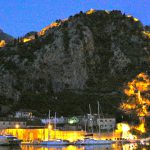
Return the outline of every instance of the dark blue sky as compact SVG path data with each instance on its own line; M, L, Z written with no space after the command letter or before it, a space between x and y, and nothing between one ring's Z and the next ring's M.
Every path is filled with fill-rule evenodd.
M97 9L110 10L117 9L128 14L130 14L139 19L146 25L150 25L150 0L0 0L0 28L5 32L16 37L19 36L23 35L28 32L31 31L38 31L40 30L54 21L58 19L64 19L81 11L86 11L92 8Z

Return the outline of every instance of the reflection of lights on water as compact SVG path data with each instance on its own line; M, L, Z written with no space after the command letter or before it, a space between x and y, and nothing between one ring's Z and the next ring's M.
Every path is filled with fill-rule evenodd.
M23 146L25 145L21 146L21 150L84 150L86 149L82 146L80 147L72 146L74 145L66 146L47 146L49 147L45 146L46 147L42 146Z
M136 150L138 147L137 143L133 143L135 144L128 144L122 145L123 150Z

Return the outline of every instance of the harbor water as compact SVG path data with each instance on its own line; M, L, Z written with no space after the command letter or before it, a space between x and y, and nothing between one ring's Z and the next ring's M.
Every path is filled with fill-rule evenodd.
M50 147L44 146L35 146L23 145L19 147L14 147L0 146L0 150L150 150L150 145L149 143L141 144L143 145L134 143L132 144L121 144L105 145L99 145L83 146L77 146L79 147L71 145L69 146L48 146Z

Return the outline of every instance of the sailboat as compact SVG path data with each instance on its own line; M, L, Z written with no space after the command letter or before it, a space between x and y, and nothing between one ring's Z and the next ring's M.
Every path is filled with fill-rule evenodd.
M50 123L50 109L49 111L49 118L48 131L48 140L47 141L43 141L39 144L49 146L53 145L51 146L53 146L57 145L55 146L62 146L60 145L64 146L62 145L68 145L71 143L69 141L60 139L56 139L54 140L50 139L50 127L49 129ZM56 129L56 111L55 113L55 131Z
M78 145L105 145L103 144L108 145L113 143L113 141L109 140L94 139L92 138L85 138L82 140L78 140L73 144ZM100 120L99 106L99 101L98 103L98 116ZM91 116L91 108L89 103L90 114ZM99 125L99 135L100 133L100 123ZM92 134L93 132L93 125L92 127Z

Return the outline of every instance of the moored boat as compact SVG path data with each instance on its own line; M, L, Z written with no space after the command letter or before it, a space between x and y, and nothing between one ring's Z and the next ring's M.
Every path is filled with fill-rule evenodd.
M100 140L89 138L85 138L82 140L78 140L75 142L73 143L76 145L98 145L111 144L114 142L110 140Z
M66 140L56 139L58 140L53 140L43 141L39 144L43 145L69 145L70 143L70 142Z
M21 140L20 140L16 137L12 135L0 135L0 146L4 146L6 145L10 146L8 145L19 146L21 144Z

